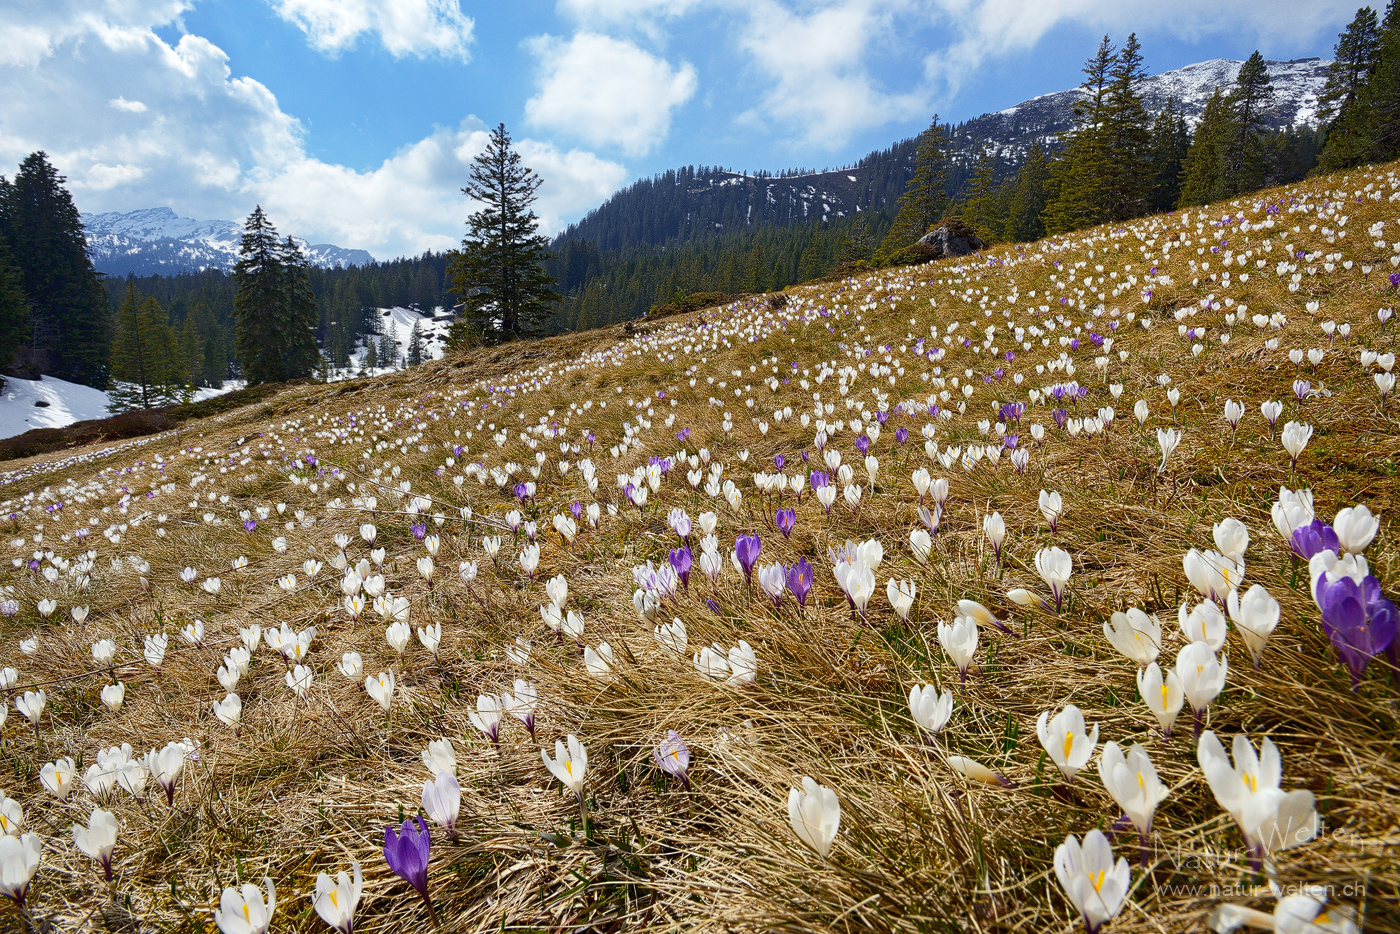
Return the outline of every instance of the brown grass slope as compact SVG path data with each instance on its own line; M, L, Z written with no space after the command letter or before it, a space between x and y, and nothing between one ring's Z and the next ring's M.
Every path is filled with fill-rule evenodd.
M1113 932L1197 931L1222 899L1273 908L1196 764L1188 710L1168 743L1135 693L1134 668L1102 638L1111 611L1136 605L1162 618L1165 664L1183 643L1174 615L1191 594L1181 559L1229 515L1250 527L1246 584L1263 583L1284 610L1260 671L1234 632L1228 636L1229 682L1207 718L1219 735L1270 736L1283 752L1283 787L1314 791L1324 832L1278 859L1280 882L1329 884L1371 931L1400 931L1398 676L1379 657L1353 692L1269 511L1280 485L1312 488L1320 517L1365 502L1383 524L1366 557L1392 598L1399 580L1397 400L1383 406L1358 352L1395 350L1396 325L1376 321L1396 296L1387 279L1400 226L1395 167L1386 165L1173 215L871 277L790 290L785 308L752 301L649 325L480 351L374 381L288 388L259 405L91 456L19 460L0 479L13 558L0 577L19 609L3 626L0 663L18 668L17 692L43 685L49 701L37 732L12 709L4 730L3 788L46 844L24 917L0 913L0 929L208 931L221 886L272 877L280 896L272 931L325 931L309 899L316 874L363 863L366 887L356 931L404 931L429 924L426 908L383 864L383 827L418 811L428 741L452 738L464 796L458 840L434 828L430 882L442 930L1073 931L1079 924L1051 872L1055 845L1118 818L1091 764L1068 789L1035 741L1035 717L1074 702L1107 741L1144 743L1172 794L1157 811L1150 871L1139 871ZM1112 403L1118 416L1103 437L1071 437L1052 422L1050 404L1029 404L1019 439L1032 453L1024 476L1007 462L945 469L922 452L924 417L892 416L874 447L880 472L857 509L756 491L750 476L785 454L788 473L813 446L812 391L845 419L933 392L932 367L976 387L966 409L933 421L941 448L987 443L976 422L1068 374L1036 371L1066 351L1090 393L1077 417ZM807 610L773 605L729 566L716 586L699 571L660 615L684 619L692 648L751 642L760 664L757 684L730 689L662 649L632 608L632 566L667 560L670 508L718 512L721 549L743 531L762 535L763 561L809 559L818 572ZM84 770L100 748L128 741L139 752L185 736L201 743L170 808L159 793L108 801L121 823L112 891L70 837L96 803L83 787L61 802L39 785L41 766L67 754ZM442 622L443 647L435 660L416 643L396 658L373 611L349 621L332 566L307 580L303 559L330 560L335 532L351 534L350 562L366 555L359 523L377 524L388 589L412 600L412 624ZM282 660L263 647L237 688L245 709L237 737L210 714L221 657L248 623L318 627L308 662L316 681L305 700L286 689ZM510 483L454 481L468 462L533 464L545 454L534 505L543 557L533 581L520 572L510 532L495 561L481 545L515 504ZM706 448L744 494L738 511L692 487L678 466L641 510L625 503L613 478L654 456ZM830 858L817 857L788 828L785 797L805 774L837 790L843 818ZM618 657L614 678L591 678L576 646L556 643L540 622L545 579L563 573L590 647L608 640ZM959 598L979 599L1009 621L1019 638L986 629L965 688L935 637ZM871 537L886 549L866 625L853 621L826 559L828 547ZM506 691L518 676L539 685L538 743L508 718L497 750L468 723L476 694ZM1033 555L1054 541L1076 562L1064 612L1016 608L1004 594L1017 585L1041 592ZM920 465L949 480L952 493L928 564L914 560L907 535L919 522L910 472ZM568 732L587 744L589 834L539 758ZM399 482L444 515L435 582L422 581ZM954 716L935 747L918 735L905 698L922 680L956 690ZM394 670L401 689L389 718L334 666L349 649L361 653L367 673ZM1258 412L1267 398L1317 429L1295 472ZM1085 348L1011 340L1009 325L1044 326L1043 303L1073 319ZM692 748L692 793L663 778L649 753L670 728ZM115 714L102 707L91 643L112 637L127 703ZM63 573L53 584L25 563L36 550L71 559L91 547L98 556L85 592ZM567 546L549 523L571 503L622 504ZM1013 790L971 785L946 767L947 752L975 757L1015 782ZM919 595L905 624L883 598L888 577L915 579ZM1053 537L1036 507L1041 488L1060 491L1066 511ZM822 361L863 366L845 393L815 376ZM993 509L1009 527L1001 569L980 530ZM159 672L142 661L142 637L163 630L172 642ZM1161 476L1155 430L1169 425L1185 434ZM914 355L916 340L937 348L952 321L962 324L938 364ZM351 417L386 419L349 443L330 443ZM1087 336L1119 321L1103 372ZM1197 308L1182 324L1209 328L1196 357L1171 313ZM217 596L179 581L185 566L224 581ZM176 631L197 617L208 627L204 646L183 648ZM1226 398L1243 399L1248 413L1237 433L1220 416ZM772 524L777 505L796 509L796 531L785 541ZM830 439L864 477L849 427ZM520 635L535 643L523 668L502 653ZM576 465L591 452L600 483L591 495ZM1289 349L1324 349L1319 366L1290 364ZM245 532L240 512L262 506L270 516ZM1253 326L1254 313L1286 315L1280 330ZM640 442L614 460L625 420ZM455 573L466 559L481 567L470 588ZM1296 402L1295 377L1326 393ZM1174 408L1157 380L1164 372L1182 395ZM1248 258L1222 281L1223 252ZM1323 319L1351 325L1346 337L1321 332ZM1276 224L1243 232L1223 216ZM1291 248L1300 278L1275 271ZM1131 832L1116 836L1120 854L1137 855ZM1130 411L1140 397L1152 411L1141 427ZM35 611L41 598L59 601L47 620ZM372 490L374 514L350 504Z

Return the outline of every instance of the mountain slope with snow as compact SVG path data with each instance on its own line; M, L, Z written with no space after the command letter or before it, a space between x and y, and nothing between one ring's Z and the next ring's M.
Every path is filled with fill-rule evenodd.
M219 220L198 220L180 217L167 206L127 212L114 212L83 215L82 219L95 266L101 272L111 275L173 274L214 268L230 271L237 259L239 241L243 228L238 222ZM366 251L344 248L331 244L311 244L300 238L296 238L314 265L325 267L346 267L374 262L374 257Z

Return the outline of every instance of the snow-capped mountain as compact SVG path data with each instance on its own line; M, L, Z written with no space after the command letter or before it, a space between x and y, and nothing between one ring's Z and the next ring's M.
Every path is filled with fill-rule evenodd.
M576 239L594 241L600 249L616 250L641 245L657 245L762 225L790 226L807 223L814 218L834 219L858 212L891 208L904 191L917 141L905 140L866 156L854 165L834 171L744 175L717 168L683 168L640 181L621 191L559 236L557 244ZM1011 174L1036 142L1053 151L1073 124L1073 105L1083 92L1076 88L1037 97L995 113L986 114L951 127L949 189L959 191L971 175L981 151L987 150L999 157L998 178ZM1150 77L1144 81L1144 97L1151 112L1161 111L1170 97L1194 124L1217 86L1229 91L1243 62L1219 59L1189 65ZM1272 128L1315 124L1329 61L1314 58L1267 62L1274 94L1267 121Z
M1006 159L1018 160L1034 142L1050 142L1073 127L1073 105L1085 94L1076 88L1043 95L998 112L986 114L957 127L953 138L960 148L987 148ZM1153 114L1163 109L1171 98L1193 126L1198 121L1211 95L1217 87L1229 92L1243 63L1235 60L1219 59L1197 63L1149 77L1143 83L1144 101ZM1275 94L1264 121L1273 129L1317 124L1318 100L1324 86L1330 61L1315 58L1266 62Z
M229 271L236 261L242 225L232 221L214 220L202 221L180 217L167 206L122 213L117 212L82 215L93 262L98 271L111 275L173 274L214 268ZM374 257L365 250L348 249L330 244L310 244L300 238L296 238L314 265L326 267L346 267L374 262Z

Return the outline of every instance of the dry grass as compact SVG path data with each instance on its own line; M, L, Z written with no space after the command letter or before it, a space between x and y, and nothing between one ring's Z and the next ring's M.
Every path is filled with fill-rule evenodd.
M1257 887L1236 828L1221 814L1196 765L1189 711L1171 742L1161 740L1134 687L1133 668L1101 634L1108 613L1128 605L1158 613L1169 635L1164 661L1182 644L1173 616L1188 594L1181 556L1190 547L1210 547L1211 524L1234 515L1251 530L1247 583L1263 583L1282 604L1284 621L1257 672L1232 632L1224 650L1233 662L1208 726L1270 737L1283 749L1285 788L1311 789L1324 819L1318 840L1281 855L1279 880L1331 884L1372 931L1399 931L1397 676L1379 658L1354 692L1319 626L1307 588L1268 518L1280 484L1311 487L1320 513L1363 501L1382 517L1367 558L1393 597L1400 463L1395 401L1382 411L1358 349L1395 349L1374 311L1391 302L1389 252L1370 245L1364 230L1378 219L1394 237L1395 202L1351 202L1350 236L1330 245L1312 213L1279 215L1269 268L1226 290L1185 265L1192 249L1155 260L1174 285L1159 285L1148 311L1132 286L1105 303L1160 319L1153 330L1122 326L1106 379L1080 350L1078 379L1094 390L1081 415L1109 402L1105 384L1125 385L1113 430L1100 440L1055 431L1048 405L1031 405L1025 420L1049 428L1023 477L1004 459L966 471L928 463L920 445L923 420L893 416L873 451L880 459L877 485L854 514L840 499L826 516L809 493L793 505L799 518L790 542L772 527L775 502L754 490L748 476L784 453L790 471L815 429L772 420L772 409L811 403L789 363L848 362L851 346L910 345L932 325L1002 323L1011 281L1041 304L1057 259L1145 273L1133 235L1110 238L1111 227L1014 266L942 263L891 274L918 286L898 293L893 310L791 323L750 344L745 336L699 351L700 315L624 340L617 329L476 353L381 379L290 389L256 407L45 473L42 460L23 462L0 493L18 510L25 490L68 503L57 519L31 511L9 522L6 537L32 536L44 520L42 550L99 552L85 595L6 567L21 613L5 622L0 660L20 670L20 689L43 685L50 697L38 738L14 712L3 731L7 776L0 783L46 842L30 899L32 923L53 930L207 931L220 887L269 875L279 885L274 931L324 931L308 896L317 872L364 864L366 889L357 932L401 931L428 923L428 913L380 857L384 825L416 811L425 773L418 756L431 738L453 738L463 791L461 834L455 843L435 828L430 881L442 930L1072 931L1078 923L1050 871L1054 847L1066 836L1109 825L1118 816L1091 767L1070 790L1040 752L1033 723L1040 712L1075 703L1104 739L1146 745L1172 794L1158 810L1150 872L1139 872L1114 932L1198 931L1222 894ZM641 510L625 506L566 548L548 523L572 501L592 502L575 469L560 478L557 442L549 441L538 504L529 508L546 543L532 582L515 565L510 536L494 563L480 544L511 505L510 489L434 476L454 441L491 466L528 460L518 434L543 416L596 432L600 503L618 501L613 475L684 446L702 445L745 493L739 513L691 488L676 470ZM760 679L746 690L723 687L661 648L631 608L631 566L666 559L670 507L720 512L719 539L757 530L765 561L812 560L818 581L805 613L789 599L777 610L730 568L715 587L696 569L688 591L662 609L689 626L691 648L746 639L757 649ZM81 770L102 746L130 742L139 751L187 736L202 742L170 808L159 794L108 803L121 821L114 899L70 840L95 803L83 788L63 803L44 793L36 775L44 762L71 755ZM339 575L328 566L312 582L299 569L310 555L327 560L333 534L376 521L389 590L413 600L413 623L442 621L440 659L414 644L401 661L372 613L353 624L340 608ZM281 458L313 449L361 484L390 461L447 518L432 588L417 577L410 519L384 490L372 520L357 510L327 511L328 497L352 498L343 485L290 484ZM285 665L264 648L238 687L245 709L236 738L208 709L224 693L213 677L240 625L318 627L309 662L317 680L299 701L283 684ZM1039 489L1058 489L1067 511L1053 540L1075 557L1070 602L1062 614L1013 608L1002 595L1013 585L1041 589L1032 562L1053 539L1035 504ZM1328 349L1316 374L1331 396L1286 407L1317 429L1296 474L1260 419L1264 399L1288 400L1297 374L1286 351ZM587 622L585 641L617 652L617 675L609 681L585 674L578 649L544 634L542 580L561 572ZM829 860L808 851L788 829L786 790L807 774L838 791L842 828ZM826 548L877 536L886 547L868 625L853 622L826 562ZM937 643L935 624L971 597L1006 617L1019 638L986 631L965 689ZM1208 350L1194 358L1169 313L1212 292L1290 319L1281 332L1236 325L1227 348L1215 341L1224 312L1203 312L1191 324L1209 324ZM498 750L473 730L466 715L478 693L506 690L517 676L539 685L538 743L508 720ZM1017 391L1008 381L978 391L963 416L936 423L943 446L977 441L990 398L1025 400L1026 390L1067 378L1035 373L1062 348L1035 346L1004 367L1028 376ZM948 478L953 489L933 556L926 566L910 555L907 534L918 522L909 474L917 465ZM361 458L365 444L330 446L316 421L385 407L397 440L425 425L420 439ZM572 798L547 777L538 750L572 731L589 747L587 837ZM919 737L904 702L920 680L957 688L956 712L936 746ZM1297 294L1272 269L1282 248L1340 250L1371 275L1320 269ZM343 651L359 650L368 673L393 668L402 688L389 722L358 685L334 668ZM512 432L501 448L450 394L555 375L480 416ZM665 780L651 764L650 746L676 728L691 745L693 792ZM93 671L93 640L114 637L128 702L118 714L98 699L106 673ZM969 786L943 762L945 752L970 755L1009 776L1015 790ZM612 460L629 400L651 397L645 446ZM873 386L900 400L924 398L919 366L894 386L866 375L849 396L874 409ZM889 576L914 578L920 591L908 624L883 600ZM179 487L118 509L120 486L149 490L154 453ZM981 516L999 510L1009 527L1003 569L981 537ZM1380 180L1377 175L1326 178L1261 198L1274 201ZM1186 437L1159 478L1155 428L1172 422ZM144 634L164 631L172 649L158 674L140 659ZM950 350L942 375L990 369L989 355ZM707 325L784 315L765 306L702 313ZM287 503L287 513L245 533L238 510ZM249 445L255 460L226 474L201 461ZM948 280L988 291L997 313L950 296ZM209 628L203 648L177 648L177 629L195 617ZM222 578L217 596L178 582L186 565ZM524 671L503 656L516 635L534 639L537 653ZM1238 435L1219 414L1225 398L1243 398L1249 407ZM140 512L168 514L129 526L118 544L97 533ZM621 343L621 363L562 370ZM482 576L468 589L454 574L458 560L478 560ZM789 290L832 307L834 290L850 283ZM1329 345L1317 321L1350 322L1352 334ZM1183 395L1173 418L1157 374L1167 372ZM794 379L774 393L758 381L773 365ZM67 536L91 515L101 519L85 547ZM193 492L229 496L189 508L194 474L211 476ZM77 604L92 607L85 625L56 620ZM149 593L127 561L138 554L149 566ZM64 485L102 484L85 504ZM38 618L36 600L55 595L59 611ZM1144 428L1130 416L1138 398L1152 407ZM315 525L280 528L302 508ZM34 656L21 656L18 640L37 633ZM839 403L834 379L810 388ZM277 589L280 575L298 574L293 594ZM1260 894L1227 895L1271 911ZM752 414L733 394L752 385ZM851 459L848 429L831 442ZM478 522L459 522L457 508L472 505Z

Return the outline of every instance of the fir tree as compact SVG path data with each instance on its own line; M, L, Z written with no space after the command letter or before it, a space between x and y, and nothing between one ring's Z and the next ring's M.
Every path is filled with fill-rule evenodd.
M1332 118L1326 124L1326 140L1318 161L1319 171L1332 171L1370 161L1386 161L1400 154L1400 48L1400 16L1392 0L1384 19L1373 32L1374 12L1364 7L1356 18L1341 35L1335 49L1335 61L1329 69L1328 81L1320 100L1323 116Z
M424 351L422 339L418 322L414 321L409 334L406 355L407 367L415 367L424 362Z
M1231 124L1224 149L1224 192L1228 196L1256 189L1263 185L1266 173L1262 144L1265 112L1272 99L1273 91L1266 64L1257 49L1242 66L1229 97Z
M192 384L207 385L203 342L193 316L187 314L178 332L178 351L182 365Z
M1225 196L1225 148L1234 127L1229 104L1220 88L1216 88L1206 105L1183 164L1181 182L1177 205L1182 207L1200 205L1219 200Z
M111 333L111 310L98 276L91 263L78 211L63 183L67 180L56 171L43 152L34 152L23 161L12 184L0 178L0 234L7 242L11 260L18 269L29 306L28 329L20 355L21 368L32 373L45 373L98 388L106 387Z
M1183 165L1191 145L1191 134L1189 126L1173 98L1169 98L1165 106L1154 120L1151 135L1151 163L1153 175L1153 184L1148 200L1148 209L1153 212L1165 212L1175 207L1180 196Z
M1379 61L1382 46L1380 25L1375 10L1369 7L1361 7L1355 18L1340 35L1334 49L1334 59L1328 68L1326 84L1318 100L1318 116L1324 122L1331 122L1343 114L1369 81Z
M859 263L866 263L870 258L874 248L864 220L858 220L852 227L850 233L842 240L839 261L840 266Z
M1044 213L1045 230L1049 233L1059 233L1088 226L1102 219L1104 174L1113 171L1105 152L1103 125L1108 86L1118 57L1108 37L1104 36L1094 56L1088 60L1082 70L1086 77L1081 86L1083 95L1073 108L1075 126L1062 154L1052 165L1051 194Z
M546 238L538 234L538 219L531 208L542 179L522 163L502 123L493 132L485 150L475 158L464 193L483 207L468 218L469 231L459 252L454 255L449 270L454 290L462 302L462 312L450 335L450 346L465 346L477 341L492 342L539 335L554 303L560 298L553 288L555 281L541 266L548 257Z
M364 373L372 375L374 370L377 369L379 364L378 357L377 339L373 336L367 336L365 339L365 352L362 370Z
M942 216L948 205L947 186L948 166L946 151L948 142L946 130L939 122L936 113L928 129L919 136L915 152L913 171L899 200L899 209L893 225L885 236L879 251L880 257L890 257L919 240Z

